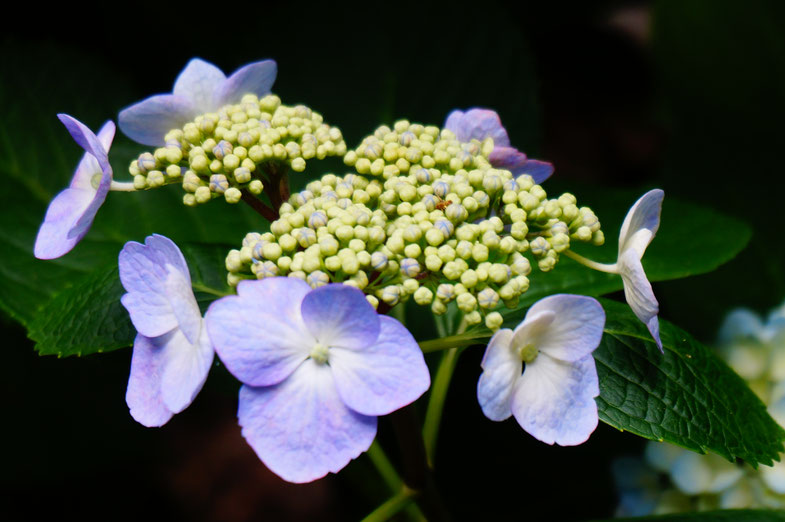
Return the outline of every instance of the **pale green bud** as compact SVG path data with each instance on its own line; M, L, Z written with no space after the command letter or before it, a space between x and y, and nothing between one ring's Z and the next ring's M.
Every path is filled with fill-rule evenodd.
M463 221L468 217L468 212L464 206L459 203L453 203L446 208L445 213L446 217L451 221L455 223Z
M328 270L332 272L336 272L341 269L342 263L341 259L337 256L329 256L324 261L325 266Z
M366 295L366 299L371 305L375 309L379 308L378 307L379 301L375 296L371 295Z
M475 270L469 269L462 273L460 279L461 283L467 288L472 288L477 284L479 279Z
M460 295L456 298L456 303L458 308L466 314L473 312L477 306L477 301L473 294L467 292Z
M355 256L352 257L347 257L342 260L341 265L341 269L348 275L353 275L357 273L360 269L359 262Z
M555 235L550 239L550 243L554 250L558 253L562 252L569 248L570 243L568 235L560 232Z
M498 312L491 312L486 316L485 320L485 324L487 328L494 332L500 328L503 323L503 319L502 315Z
M460 266L454 261L450 261L445 264L442 269L442 272L447 279L451 280L455 280L459 279L463 271Z
M306 281L312 288L318 288L327 284L330 282L329 276L324 272L319 270L312 272L307 276Z
M421 268L419 264L416 259L412 258L406 258L401 261L400 266L401 273L402 273L408 277L413 277L417 276L420 272Z
M406 227L403 232L403 237L405 241L412 243L418 241L422 236L422 230L419 226L411 225Z
M410 295L416 292L416 291L420 286L418 280L411 278L413 279L407 279L403 281L402 285L402 292L407 295Z
M474 325L482 323L482 318L481 314L477 311L473 311L464 315L464 319L468 325Z
M520 256L513 262L510 268L513 274L525 276L531 272L531 268L529 260L526 257Z
M514 239L519 240L525 239L528 233L528 228L527 224L523 221L512 222L510 234Z
M278 238L278 243L284 251L290 252L294 250L298 245L298 241L291 235L287 233Z
M538 266L541 271L546 272L551 270L555 267L556 263L556 259L553 257L548 256L541 258L538 262Z
M446 313L447 309L446 305L437 298L432 302L431 307L432 312L436 315L442 315Z
M229 187L224 193L224 197L227 202L233 204L237 203L242 199L242 194L240 190L234 187Z
M476 237L476 227L471 224L462 224L456 231L456 236L459 240L466 241L474 241Z
M489 268L488 273L489 279L493 282L498 284L502 284L506 283L509 279L511 270L508 266L500 263L495 263Z
M494 230L487 230L483 235L481 240L483 245L490 249L498 249L501 240Z
M419 287L414 293L413 297L415 301L418 305L425 306L430 305L433 301L434 296L432 291L425 287Z
M264 245L262 249L262 254L264 258L273 261L277 260L282 254L282 248L279 244L270 242Z
M477 295L478 302L480 306L485 309L492 309L496 307L498 303L500 298L498 293L494 290L489 287L480 291Z
M240 252L235 249L231 249L226 257L226 261L225 263L227 271L231 272L235 272L240 270L243 265L240 258Z
M426 268L430 271L434 272L438 271L441 267L443 263L442 259L437 255L432 254L426 256L425 261Z
M546 239L540 236L538 236L531 241L529 245L532 253L537 256L545 256L550 249L550 245Z
M199 186L195 191L194 195L197 203L205 203L211 200L211 193L210 189L206 186Z
M487 246L483 244L475 244L472 248L471 252L471 256L476 262L480 263L488 260L489 254L489 250Z
M597 246L604 244L604 234L601 230L597 230L599 231L594 232L592 238L592 243Z
M391 306L393 306L398 303L401 296L401 288L397 285L391 285L384 288L381 292L380 299Z

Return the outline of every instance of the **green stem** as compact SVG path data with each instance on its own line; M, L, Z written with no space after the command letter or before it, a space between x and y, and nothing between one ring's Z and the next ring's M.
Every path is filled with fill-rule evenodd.
M366 453L376 469L390 490L393 492L399 491L404 483L376 439Z
M399 492L378 507L363 519L363 522L380 522L387 521L400 511L409 505L415 496L415 492L404 485Z
M192 288L197 291L210 294L219 297L223 297L234 294L231 292L223 292L199 283L192 283Z
M462 348L454 347L445 352L439 364L431 390L423 430L423 436L428 464L433 469L435 452L443 409L450 382ZM464 332L468 325L463 319L456 332L458 336Z
M618 274L619 272L617 264L605 264L596 262L582 256L570 250L564 250L563 254L570 258L587 267L602 272L614 274Z

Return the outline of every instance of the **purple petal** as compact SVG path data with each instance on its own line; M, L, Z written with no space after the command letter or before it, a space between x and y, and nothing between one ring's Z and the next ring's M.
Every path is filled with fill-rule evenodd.
M634 250L628 250L618 259L618 266L623 282L625 297L634 314L647 326L660 351L664 353L663 346L659 336L659 330L657 314L659 310L657 301L650 284L643 269L640 259Z
M277 76L277 63L273 60L264 60L258 62L252 63L242 67L235 71L221 86L216 93L214 100L217 106L221 106L231 103L238 103L244 94L254 94L260 97L270 93L271 88Z
M336 473L369 448L376 434L376 418L359 414L346 407L337 392L330 367L308 360L279 385L259 388L243 386L240 392L238 416L243 435L259 457L269 469L287 481L299 483L309 482L325 476L329 472Z
M565 446L581 444L587 440L598 424L598 413L594 397L599 395L598 379L594 360L591 355L574 362L563 362L540 353L534 361L526 365L523 375L517 383L512 400L512 411L517 421L526 431L539 440L548 444L556 443Z
M97 193L93 191L89 191L80 189L68 188L59 193L50 204L37 236L34 248L34 256L39 259L53 259L61 257L71 250L85 235L89 227L76 227L79 220L85 215Z
M75 188L93 191L97 190L92 185L92 177L96 174L103 173L100 165L95 157L89 153L83 154L83 156L75 172L69 188ZM104 123L97 136L99 142L104 151L108 154L115 134L115 124L111 120Z
M139 143L150 146L164 146L164 136L171 130L181 128L199 114L198 108L189 98L168 94L164 94L150 97L124 109L119 113L118 120L120 129L130 138Z
M445 122L445 128L455 133L459 141L464 142L468 142L474 139L481 141L488 137L492 138L496 146L508 147L510 144L509 138L506 131L502 125L498 115L494 110L474 108L464 112L456 110L451 113Z
M478 382L477 391L478 400L485 416L494 421L503 421L512 415L511 400L515 384L521 376L522 370L522 361L512 348L513 331L509 329L501 329L494 334L489 343L481 364L483 371Z
M212 64L198 58L194 58L190 61L179 75L174 84L173 93L176 97L181 97L190 101L198 114L210 112L218 108L215 104L215 95L221 87L226 78L222 71Z
M150 340L153 344L159 347L162 362L160 366L161 392L161 397L166 407L174 413L178 413L190 405L204 384L213 361L214 353L206 329L202 328L196 343L190 343L181 330L177 329L162 337Z
M98 137L87 127L79 121L69 115L61 113L57 116L69 132L74 140L88 153L95 157L99 164L100 170L104 172L108 171L111 172L111 167L109 166L107 152Z
M375 343L359 350L352 350L335 347L330 348L329 360L338 392L346 405L353 410L364 415L385 415L411 403L421 396L430 387L430 375L419 346L407 329L395 319L385 316L379 316L381 330Z
M373 344L379 336L380 328L379 316L365 298L364 294L359 290L342 284L328 284L312 291L303 299L301 308L303 321L312 336L325 346L336 346L350 349L361 350Z
M160 387L163 360L160 356L161 348L154 345L149 338L139 334L135 338L129 380L126 395L126 402L129 408L131 416L138 422L147 427L155 427L162 426L173 416L173 412L166 407L161 396L161 385Z
M286 277L272 277L261 280L243 281L237 286L238 295L221 298L210 305L205 317L210 337L217 353L230 372L242 382L252 386L267 386L276 384L287 378L308 356L316 341L309 335L299 310L304 297L312 288L302 280Z
M625 251L631 250L635 251L640 259L659 228L661 210L664 193L661 189L654 189L645 194L631 207L626 216L620 231L619 246L619 257L623 255Z
M554 168L552 164L548 162L533 159L529 159L520 167L510 169L515 177L526 174L532 177L535 183L540 184L549 178L554 173Z
M194 324L201 321L201 315L191 289L189 272L182 254L174 243L164 236L154 235L146 238L144 245L134 242L127 242L119 255L119 271L121 282L128 293L121 298L122 304L126 307L137 330L147 337L157 337L168 332L182 324L191 339L195 339ZM171 271L177 271L180 276L171 276Z
M590 297L565 294L558 294L541 299L530 308L526 317L535 316L544 312L553 312L553 321L537 337L534 343L540 351L551 357L567 362L573 362L585 357L596 349L602 337L605 320L605 313L599 302Z
M522 168L527 161L527 155L512 147L506 146L495 146L489 157L489 160L492 166L497 168L509 170L515 175L515 171Z

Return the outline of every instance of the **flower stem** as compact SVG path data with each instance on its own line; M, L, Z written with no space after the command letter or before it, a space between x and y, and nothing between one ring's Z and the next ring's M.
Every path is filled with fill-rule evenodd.
M363 519L363 522L382 522L390 519L401 510L408 506L415 496L416 492L404 486L399 492L378 507Z
M379 444L377 440L374 440L367 452L367 454L374 466L390 490L394 492L400 490L403 485L403 482L387 456Z
M246 190L242 190L242 200L254 209L258 213L271 222L277 220L279 217L277 211L274 210L266 205L260 200L248 191Z
M112 179L110 187L110 191L122 191L127 192L136 191L136 189L133 182L119 182Z
M596 262L582 256L570 250L564 250L563 254L570 258L587 267L595 270L607 273L617 274L619 273L618 268L616 263L612 264L605 264Z

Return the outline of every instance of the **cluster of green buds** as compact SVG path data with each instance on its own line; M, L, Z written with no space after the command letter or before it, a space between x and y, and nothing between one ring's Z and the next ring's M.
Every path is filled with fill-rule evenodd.
M223 106L218 112L201 115L181 129L175 129L166 134L164 146L142 154L130 164L129 171L134 177L134 187L138 190L157 187L172 183L181 183L186 193L182 201L189 206L207 202L220 196L230 203L240 202L244 192L257 196L269 185L275 184L273 193L278 194L278 185L289 169L301 173L306 167L306 160L331 156L343 156L346 152L346 145L339 129L325 124L320 114L303 105L291 106L282 105L279 96L269 95L260 98L248 93L239 104ZM279 202L271 196L272 203L276 207L289 196L285 193Z
M514 178L510 171L493 168L488 159L493 147L492 139L460 143L451 131L400 121L392 129L382 125L355 150L347 152L343 161L357 171L340 177L329 173L289 198L279 209L280 218L272 222L268 233L248 233L240 250L231 250L226 260L229 284L235 285L242 279L285 275L301 278L314 287L337 281L362 289L373 306L386 308L411 298L419 305L430 306L435 314L444 314L453 300L470 325L484 321L492 330L500 327L503 318L496 310L500 304L513 308L528 287L532 259L542 271L552 270L572 241L603 243L604 239L598 219L588 207L578 207L571 193L551 200L528 174Z

